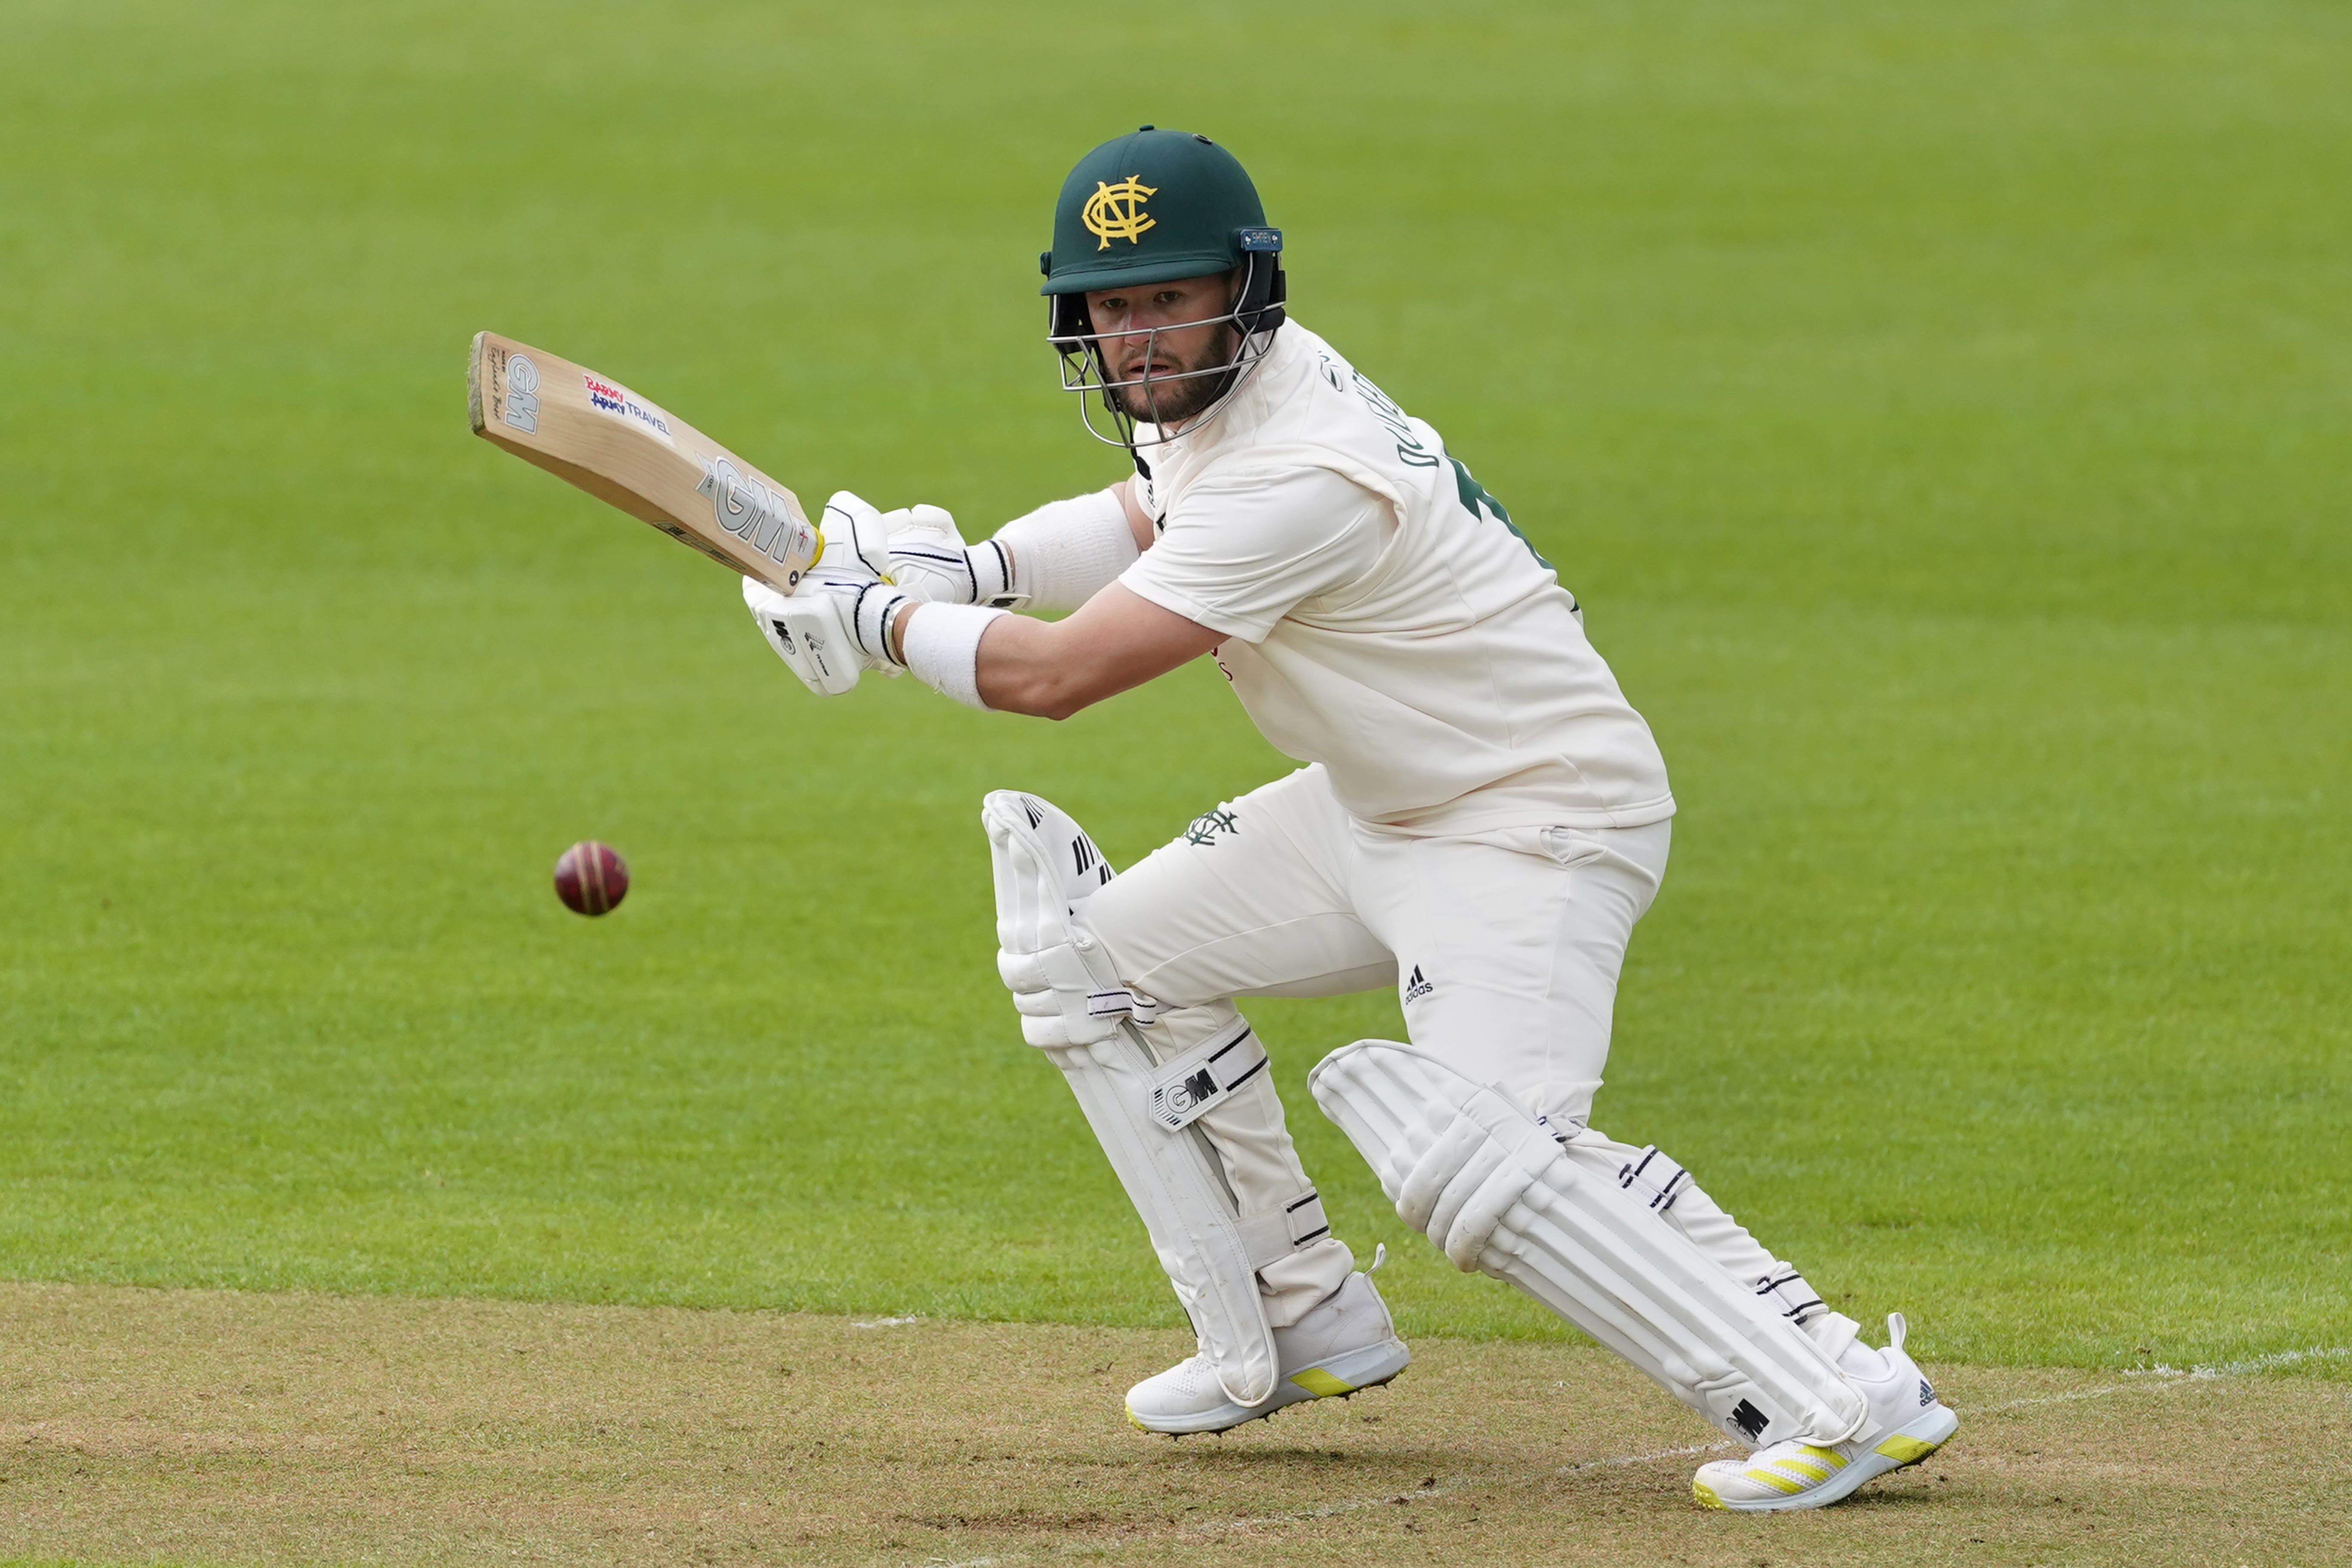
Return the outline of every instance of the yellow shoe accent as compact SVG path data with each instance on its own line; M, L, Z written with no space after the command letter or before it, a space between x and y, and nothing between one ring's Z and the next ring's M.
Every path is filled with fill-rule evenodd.
M1322 1368L1307 1368L1293 1375L1289 1381L1318 1397L1327 1397L1353 1392L1356 1386L1342 1380Z
M1760 1482L1770 1486L1784 1493L1793 1494L1804 1489L1804 1483L1781 1475L1773 1470L1756 1467L1744 1472L1744 1479Z
M1943 1445L1916 1438L1897 1433L1875 1446L1874 1452L1896 1461L1900 1467L1917 1463L1937 1451Z
M1849 1460L1832 1449L1809 1444L1802 1446L1802 1450L1810 1458L1828 1466L1832 1470L1844 1468Z
M1712 1488L1704 1481L1695 1480L1693 1486L1694 1500L1703 1508L1717 1510L1725 1510L1726 1506Z
M1780 1468L1796 1473L1813 1482L1826 1481L1833 1472L1831 1468L1801 1459L1786 1458L1775 1462Z

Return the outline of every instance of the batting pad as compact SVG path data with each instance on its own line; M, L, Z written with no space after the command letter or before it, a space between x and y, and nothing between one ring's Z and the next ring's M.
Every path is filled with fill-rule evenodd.
M1479 1085L1428 1055L1389 1041L1361 1041L1330 1054L1309 1075L1312 1095L1367 1160L1404 1221L1432 1238L1460 1269L1483 1271L1509 1282L1632 1363L1737 1440L1757 1447L1792 1437L1826 1445L1848 1438L1867 1421L1866 1403L1805 1333L1717 1268L1649 1205L1648 1196L1578 1169L1531 1114L1501 1090Z
M1265 1251L1272 1237L1256 1236L1241 1222L1213 1152L1184 1112L1195 1098L1213 1103L1265 1058L1247 1030L1161 1068L1122 1009L1097 1013L1079 1029L1027 1030L1027 1037L1059 1066L1146 1229L1227 1396L1244 1407L1261 1404L1274 1394L1279 1371L1273 1335L1258 1289L1252 1244ZM1033 972L1081 997L1118 991L1117 972L1077 918L1080 907L1110 876L1097 849L1067 815L1032 795L1002 790L987 795L982 815L991 845L997 897L1001 969L1009 979ZM1321 1226L1319 1202L1309 1223ZM1281 1252L1292 1244L1286 1227Z

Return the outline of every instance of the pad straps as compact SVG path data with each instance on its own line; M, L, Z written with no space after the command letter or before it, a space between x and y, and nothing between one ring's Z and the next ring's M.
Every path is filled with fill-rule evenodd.
M1150 1099L1152 1116L1171 1130L1181 1130L1228 1098L1238 1088L1268 1067L1268 1058L1245 1019L1239 1019L1201 1045L1160 1067Z
M1268 1057L1245 1019L1239 1019L1198 1046L1160 1067L1149 1100L1153 1120L1174 1133L1187 1128L1268 1068ZM1242 1217L1238 1223L1252 1268L1260 1269L1330 1234L1318 1193L1310 1189L1281 1208Z
M1664 1215L1692 1183L1685 1169L1652 1144L1622 1167L1618 1174L1618 1184L1645 1204L1654 1212Z
M1131 1016L1138 1024L1148 1025L1158 1021L1160 1007L1156 1001L1130 988L1114 986L1090 990L1087 994L1087 1009L1089 1018L1113 1020Z
M1239 1226L1253 1269L1261 1270L1282 1258L1330 1235L1330 1230L1318 1193L1311 1190L1282 1209L1243 1218Z

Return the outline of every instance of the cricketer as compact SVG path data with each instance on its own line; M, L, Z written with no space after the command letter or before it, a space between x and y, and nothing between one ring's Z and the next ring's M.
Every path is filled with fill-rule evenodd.
M1328 1225L1238 998L1398 988L1410 1044L1366 1039L1331 1052L1312 1071L1311 1094L1367 1160L1400 1215L1456 1265L1505 1280L1614 1351L1750 1452L1697 1469L1696 1501L1738 1511L1817 1508L1937 1450L1958 1425L1907 1352L1899 1313L1882 1349L1726 1212L1664 1151L1614 1142L1591 1126L1623 954L1666 869L1674 803L1659 747L1586 635L1579 604L1444 440L1286 312L1281 240L1242 164L1205 136L1145 126L1087 153L1063 184L1043 266L1050 338L1091 431L1131 455L1134 473L1107 490L1045 505L969 546L938 507L884 513L844 492L826 507L824 557L793 595L746 578L745 597L771 646L815 691L836 692L861 669L904 670L971 707L1059 719L1211 653L1259 731L1302 768L1202 815L1176 839L1118 876L1072 818L1035 795L998 791L983 805L997 894L1000 968L1030 1041L1065 1073L1195 1329L1199 1352L1128 1392L1129 1418L1151 1433L1210 1432L1395 1378L1411 1359L1372 1281Z

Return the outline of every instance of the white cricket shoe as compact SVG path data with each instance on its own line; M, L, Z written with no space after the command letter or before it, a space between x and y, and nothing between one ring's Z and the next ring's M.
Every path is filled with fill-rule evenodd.
M1273 1331L1281 1374L1272 1395L1255 1406L1238 1405L1226 1395L1207 1357L1198 1354L1131 1387L1127 1395L1128 1418L1144 1431L1174 1435L1222 1431L1270 1415L1295 1403L1352 1393L1390 1382L1410 1364L1411 1352L1395 1331L1385 1304L1366 1275L1358 1271L1294 1325Z
M1958 1427L1958 1415L1937 1400L1932 1385L1903 1348L1907 1328L1902 1313L1889 1317L1890 1343L1883 1352L1851 1342L1838 1353L1838 1367L1868 1401L1869 1422L1854 1438L1827 1446L1792 1440L1771 1444L1743 1459L1714 1461L1699 1468L1693 1483L1694 1499L1704 1508L1740 1511L1769 1511L1811 1509L1835 1503L1874 1478L1919 1462L1941 1447Z

